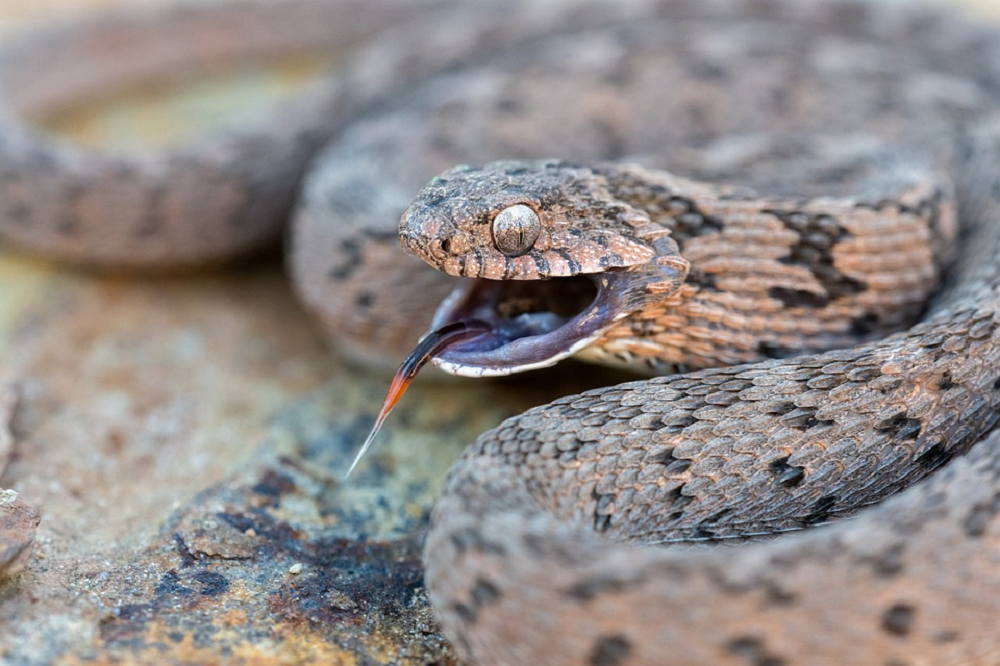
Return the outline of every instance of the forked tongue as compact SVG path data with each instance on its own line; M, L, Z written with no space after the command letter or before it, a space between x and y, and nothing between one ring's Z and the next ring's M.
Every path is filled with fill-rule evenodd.
M478 320L468 320L450 323L427 334L401 364L395 373L380 411L368 436L344 477L347 479L368 450L386 418L405 392L419 371L434 355L451 346L472 340L492 330L492 326L486 322Z

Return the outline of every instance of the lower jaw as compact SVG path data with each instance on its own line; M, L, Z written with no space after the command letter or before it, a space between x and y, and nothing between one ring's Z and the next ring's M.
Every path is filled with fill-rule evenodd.
M619 282L627 277L621 274L602 274L598 276L582 276L516 284L481 280L469 281L461 285L442 303L432 325L432 331L461 320L487 320L494 328L494 334L470 343L462 343L442 350L431 359L432 364L449 374L473 377L503 376L551 366L582 351L603 335L623 315L618 312L617 294L621 293ZM510 303L532 299L546 305L552 302L557 313L541 307L505 319L500 314Z

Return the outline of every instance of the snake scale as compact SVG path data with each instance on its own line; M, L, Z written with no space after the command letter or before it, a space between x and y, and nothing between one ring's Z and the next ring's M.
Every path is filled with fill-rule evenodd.
M291 236L289 255L298 291L348 353L370 359L398 358L421 330L463 318L491 321L489 340L464 340L438 353L435 363L457 374L503 374L579 352L592 360L674 374L568 396L505 422L479 438L450 470L434 512L425 552L427 586L441 624L463 660L486 664L1000 664L1000 443L993 434L1000 397L1000 126L990 114L1000 100L1000 36L995 31L889 4L771 0L631 0L613 4L544 2L452 8L372 41L289 120L177 154L100 159L50 145L7 118L0 145L0 234L68 259L129 266L200 263L275 236L274 216L319 140L338 135L308 173ZM42 93L8 103L22 114L46 104ZM192 190L175 189L170 163L185 165ZM398 231L405 248L436 267L404 259L395 246ZM126 196L134 215L106 214ZM105 216L125 219L122 229L106 230ZM251 159L277 151L268 168Z

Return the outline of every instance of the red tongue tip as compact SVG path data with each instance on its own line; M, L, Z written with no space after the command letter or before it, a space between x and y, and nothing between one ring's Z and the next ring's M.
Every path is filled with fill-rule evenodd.
M345 475L345 480L349 477L357 465L367 452L386 418L401 398L421 368L436 354L450 346L474 339L493 329L488 323L477 320L453 322L427 334L401 364L395 373L382 406L370 432Z

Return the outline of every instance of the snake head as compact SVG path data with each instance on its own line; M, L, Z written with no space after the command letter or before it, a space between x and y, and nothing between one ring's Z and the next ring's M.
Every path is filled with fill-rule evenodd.
M554 160L494 162L481 167L457 166L432 180L404 212L399 228L402 247L448 275L466 278L439 307L432 324L433 330L462 321L488 322L493 333L439 350L431 362L450 373L475 376L500 375L551 365L589 345L616 322L677 289L686 277L688 267L667 230L653 223L646 212L614 197L613 166L581 166Z
M506 280L533 280L597 273L613 268L628 268L648 263L656 253L643 234L654 230L646 213L612 197L608 190L606 177L590 168L552 160L536 161L499 161L479 167L457 166L433 179L404 212L400 225L400 241L406 251L427 260L434 267L452 276Z

